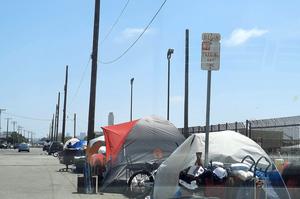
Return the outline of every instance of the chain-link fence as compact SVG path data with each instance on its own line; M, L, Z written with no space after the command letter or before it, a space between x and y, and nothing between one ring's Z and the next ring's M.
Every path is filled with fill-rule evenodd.
M232 130L241 133L257 142L265 150L269 153L275 153L282 150L282 153L291 154L295 154L300 153L300 116L295 116L293 117L287 117L267 119L255 120L247 120L244 122L239 122L220 124L212 125L209 127L211 132L228 130ZM199 133L205 133L205 126L195 126L188 128L188 134ZM181 128L179 130L183 133L185 129Z

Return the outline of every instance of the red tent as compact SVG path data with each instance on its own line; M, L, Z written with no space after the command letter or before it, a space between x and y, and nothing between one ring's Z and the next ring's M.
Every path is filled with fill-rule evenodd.
M112 162L114 162L126 139L132 128L134 127L138 120L134 120L134 121L123 123L121 124L104 127L102 127L102 128L104 132L106 145L106 157L108 161L110 156L112 158Z

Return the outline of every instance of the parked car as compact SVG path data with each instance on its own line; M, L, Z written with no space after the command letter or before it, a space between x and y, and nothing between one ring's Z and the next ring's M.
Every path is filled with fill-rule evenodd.
M53 141L49 147L48 154L49 155L53 154L57 152L63 151L63 143L62 143L58 141Z
M26 143L22 143L19 145L18 152L25 151L30 152L30 149L28 144Z

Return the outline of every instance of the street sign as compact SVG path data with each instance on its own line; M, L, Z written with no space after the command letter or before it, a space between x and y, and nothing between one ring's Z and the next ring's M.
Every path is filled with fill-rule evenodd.
M203 33L202 36L202 43L201 64L201 69L203 70L207 70L208 77L207 80L207 98L206 111L206 115L205 144L205 166L208 166L209 160L209 137L210 115L210 107L211 85L211 74L212 70L219 70L220 66L220 43L221 35L218 33Z
M203 33L202 36L202 44L201 63L201 69L204 70L210 70L208 71L215 70L219 70L220 66L220 43L221 35L218 33Z

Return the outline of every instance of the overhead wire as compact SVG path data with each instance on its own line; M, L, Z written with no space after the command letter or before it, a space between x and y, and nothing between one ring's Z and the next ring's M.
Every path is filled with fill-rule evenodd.
M127 0L127 1L121 11L117 18L113 24L110 28L109 30L104 37L103 40L101 40L100 44L103 44L109 36L110 35L112 31L115 27L119 21L121 17L124 13L128 5L130 0Z
M167 1L168 0L164 0L164 1L159 8L155 14L151 19L144 29L134 42L122 53L117 57L113 59L108 61L104 61L100 60L99 62L102 64L111 64L118 61L119 60L126 54L127 54L130 49L135 45L148 29L159 13Z
M74 95L73 95L72 99L70 103L70 106L73 104L78 94L82 84L87 71L89 65L91 60L91 57L90 57L81 76L79 83Z
M120 19L124 13L130 1L131 0L127 0L125 4L121 10L120 14L118 16L115 21L112 25L109 30L106 34L104 38L100 43L104 43L106 40L110 35L112 31L118 23ZM74 104L73 103L75 100L77 96L81 86L83 82L83 80L85 76L89 65L91 60L91 57L90 57L86 66L80 79L80 80L79 84L77 88L70 104Z
M28 120L41 121L46 122L46 121L48 122L52 120L50 119L38 118L27 116L19 115L11 113L5 112L3 112L3 113L14 117Z

